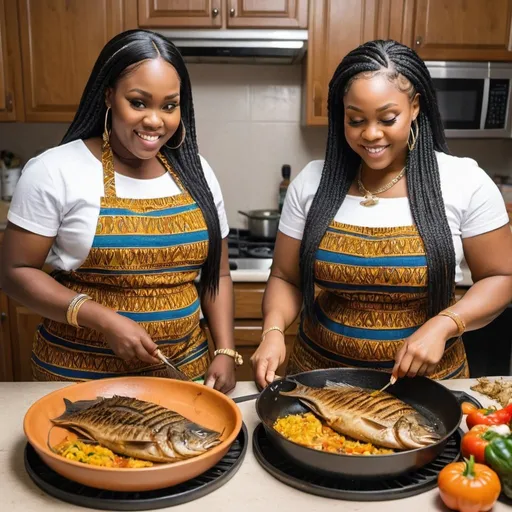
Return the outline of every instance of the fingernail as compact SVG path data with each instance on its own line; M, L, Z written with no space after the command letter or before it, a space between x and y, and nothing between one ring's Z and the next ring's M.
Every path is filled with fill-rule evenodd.
M391 376L390 381L392 385L396 383L397 379L397 377L393 376Z

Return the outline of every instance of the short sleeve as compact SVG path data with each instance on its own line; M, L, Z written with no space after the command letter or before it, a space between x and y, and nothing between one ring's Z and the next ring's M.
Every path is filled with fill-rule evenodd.
M312 161L304 168L292 182L288 188L280 218L279 229L282 233L293 238L301 240L303 236L304 229L309 209L318 188L323 167L323 161Z
M473 237L499 228L509 223L509 218L503 198L497 186L487 174L482 169L478 168L477 181L476 179L468 206L462 221L461 233L463 238Z
M51 237L56 236L62 220L63 202L63 192L61 187L56 186L51 173L41 158L34 158L27 163L18 182L13 195L8 215L8 221L22 228L39 235Z
M227 237L229 233L229 227L220 185L211 167L206 160L201 155L200 157L201 163L205 177L213 196L218 215L222 239L223 238Z

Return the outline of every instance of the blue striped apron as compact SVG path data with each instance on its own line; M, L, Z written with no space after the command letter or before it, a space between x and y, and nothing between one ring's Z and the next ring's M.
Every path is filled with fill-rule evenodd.
M200 324L200 304L197 290L194 282L208 254L208 231L202 212L191 196L184 188L164 157L159 154L158 158L180 188L181 193L170 197L150 199L130 199L117 197L112 153L108 145L103 148L102 157L105 195L101 199L99 216L91 250L83 264L76 270L55 272L54 277L65 286L79 293L86 293L99 303L140 324L167 357L186 374L193 379L203 378L210 361L207 338ZM36 332L32 356L33 375L35 380L61 380L80 381L117 376L138 375L167 376L161 364L152 366L137 360L124 361L116 356L105 342L102 333L86 328L76 328L67 324L45 319Z
M302 317L298 335L291 354L287 370L288 374L321 368L344 367L374 368L390 372L393 367L396 353L406 338L412 335L427 319L427 264L423 242L415 226L388 228L367 228L333 222L325 233L316 255L315 268L315 283L321 290L315 301L314 308L315 322ZM449 341L432 377L439 379L470 377L462 337Z

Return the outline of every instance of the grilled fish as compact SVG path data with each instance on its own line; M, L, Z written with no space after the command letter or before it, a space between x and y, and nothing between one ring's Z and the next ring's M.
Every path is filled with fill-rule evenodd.
M56 425L72 429L86 438L102 445L119 454L155 462L174 462L196 456L203 453L220 442L221 433L208 429L190 421L178 413L153 403L122 396L115 396L111 398L100 398L93 400L72 402L64 398L66 412L51 421Z
M410 406L387 392L382 392L373 398L370 394L372 390L327 381L324 388L315 388L296 383L296 388L289 392L280 391L281 396L296 397L314 413L324 420L332 429L341 434L379 446L399 450L415 449L432 444L440 439L439 434L427 423L426 419Z

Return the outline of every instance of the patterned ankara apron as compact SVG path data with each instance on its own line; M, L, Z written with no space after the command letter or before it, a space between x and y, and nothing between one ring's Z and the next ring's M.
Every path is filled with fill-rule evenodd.
M415 226L388 228L375 228L359 227L333 222L325 233L318 250L315 265L315 284L322 290L315 301L314 310L317 323L303 318L287 369L288 374L322 368L343 367L372 368L389 371L393 368L395 355L406 339L427 320L427 271L425 251L422 240ZM462 337L448 341L442 358L431 377L436 379L465 378L470 377Z
M69 272L59 271L53 276L65 286L79 293L88 294L97 302L140 324L168 358L186 374L193 379L203 378L210 361L207 339L200 325L200 303L194 281L208 254L208 232L202 212L191 196L184 188L163 155L157 156L182 191L176 196L151 199L129 199L117 197L112 152L108 146L103 151L104 196L101 200L99 216L92 247L86 259L79 269ZM67 324L45 319L36 333L32 357L34 380L67 380L76 381L128 375L166 376L165 368L160 364L150 366L138 360L124 361L116 356L105 342L102 334L92 329L74 327Z

